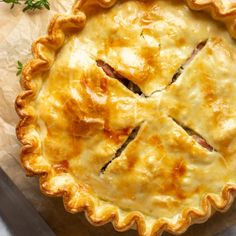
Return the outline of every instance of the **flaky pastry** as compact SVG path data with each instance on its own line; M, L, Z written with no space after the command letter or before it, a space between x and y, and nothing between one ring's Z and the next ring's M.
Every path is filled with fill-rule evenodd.
M101 225L111 221L117 231L123 231L135 226L141 236L161 235L165 231L177 234L184 232L192 224L206 221L215 210L224 211L230 207L236 187L236 65L236 4L229 1L213 0L190 0L186 1L162 0L142 1L82 0L76 2L70 15L57 15L52 19L47 36L39 38L33 45L34 59L24 66L21 83L24 90L16 99L16 109L20 117L20 121L17 127L17 136L23 145L21 159L22 163L29 175L40 174L40 186L44 193L53 196L63 196L65 207L68 211L74 213L84 211L91 224Z

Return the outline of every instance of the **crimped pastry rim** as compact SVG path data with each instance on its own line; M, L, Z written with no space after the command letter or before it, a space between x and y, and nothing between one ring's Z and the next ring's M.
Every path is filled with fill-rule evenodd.
M160 235L165 231L175 234L183 233L191 224L206 221L214 212L213 208L219 211L224 211L228 209L233 201L236 190L236 183L229 184L225 185L220 196L220 203L213 194L206 194L202 200L202 211L191 208L184 210L181 215L181 220L176 224L172 224L163 218L153 221L145 220L143 213L133 211L127 214L122 219L119 207L107 207L102 216L96 216L96 201L92 194L90 194L84 186L80 186L74 182L64 173L56 173L44 160L42 156L37 153L40 148L40 141L36 136L30 138L26 135L36 128L34 123L35 119L33 107L29 105L31 98L37 95L38 89L32 81L35 74L49 70L54 60L54 53L63 46L65 37L69 30L74 29L78 30L84 26L87 17L80 10L84 3L88 1L106 8L110 7L115 4L116 0L80 0L75 2L72 15L57 15L52 18L48 30L48 35L40 38L32 44L32 49L33 59L24 66L21 79L21 85L24 90L16 99L15 103L16 111L20 118L16 131L17 137L22 144L21 159L21 164L26 170L28 175L40 175L40 188L43 193L50 196L62 196L66 210L72 213L84 211L89 221L94 225L102 225L112 221L114 228L118 231L126 231L135 223L140 236L149 236ZM222 0L185 0L186 4L193 10L202 10L210 12L213 18L222 21L227 27L232 37L236 38L236 3L232 3L225 7ZM70 185L56 184L57 178L68 178L68 181L72 181ZM50 52L45 53L45 49ZM149 223L152 226L148 227Z

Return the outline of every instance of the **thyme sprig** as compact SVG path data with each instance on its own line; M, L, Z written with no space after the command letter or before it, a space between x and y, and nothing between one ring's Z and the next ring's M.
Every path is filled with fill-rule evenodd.
M18 76L21 75L23 67L23 64L19 61L17 61L17 71L16 75Z
M50 10L50 5L48 1L49 0L0 0L0 2L5 2L3 3L11 4L11 9L14 8L15 5L23 3L24 5L23 12L24 10L24 12L29 10L33 11L38 9L39 10L45 8L49 10Z

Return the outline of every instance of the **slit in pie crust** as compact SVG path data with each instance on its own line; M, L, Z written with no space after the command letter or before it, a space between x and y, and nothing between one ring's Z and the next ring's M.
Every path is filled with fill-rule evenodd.
M76 2L70 15L57 15L52 19L47 36L38 39L33 45L34 58L24 68L21 82L24 90L16 99L16 109L20 117L20 121L17 127L17 135L23 146L21 160L29 175L40 174L40 188L44 193L54 196L63 196L66 209L73 213L84 211L91 224L100 225L112 221L115 229L121 232L135 226L141 236L161 235L165 231L177 234L184 232L191 224L206 221L215 210L224 211L231 206L236 187L236 70L236 4L228 1L212 0L183 1L165 0L142 1L84 0Z

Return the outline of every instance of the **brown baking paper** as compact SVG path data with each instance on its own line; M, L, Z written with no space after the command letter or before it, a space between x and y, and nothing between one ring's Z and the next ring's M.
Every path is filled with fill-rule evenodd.
M90 225L85 218L83 213L73 215L65 211L63 205L61 198L50 198L43 195L39 189L38 178L26 177L24 172L19 163L20 146L15 135L15 127L19 119L15 113L14 104L15 99L21 90L19 83L19 79L16 75L16 63L19 59L23 64L31 58L31 43L38 37L46 33L47 26L51 17L57 12L64 13L69 11L74 0L62 0L60 1L51 1L51 11L44 10L27 13L22 13L22 6L17 5L14 9L10 10L8 5L4 3L0 3L0 79L0 165L3 169L10 177L27 198L35 207L42 216L52 228L57 235L95 236L133 236L138 234L134 231L130 231L123 233L119 233L115 232L111 224L104 226L98 228ZM192 226L184 235L187 236L211 236L221 231L230 226L236 224L236 202L227 213L223 214L218 213L205 224Z

